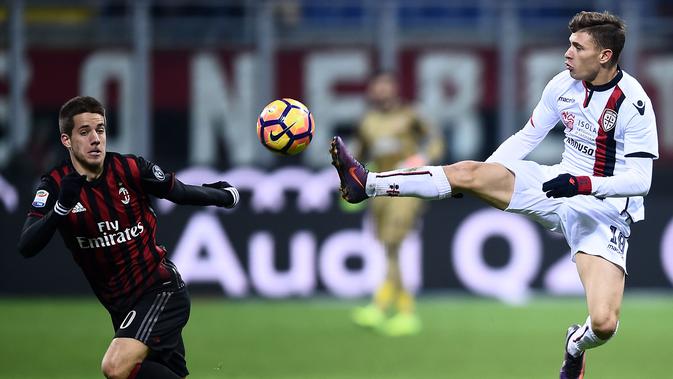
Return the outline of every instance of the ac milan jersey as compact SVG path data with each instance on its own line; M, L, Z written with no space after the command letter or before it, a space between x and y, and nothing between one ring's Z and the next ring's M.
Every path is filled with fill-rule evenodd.
M555 76L547 85L540 100L524 130L530 134L536 134L544 137L560 120L565 127L565 147L560 165L569 174L605 177L625 173L625 159L629 157L643 157L658 158L658 143L655 117L651 101L637 80L619 68L616 78L603 85L593 86L583 81L573 79L567 70ZM619 210L628 212L634 222L644 218L643 197L605 198Z
M124 312L145 292L174 281L180 281L178 273L172 263L164 258L166 250L155 241L157 220L150 203L149 195L164 197L170 190L174 182L173 175L164 173L159 166L140 157L107 152L103 172L96 180L84 184L77 204L59 225L59 231L77 263L81 268L101 303L112 312ZM71 161L66 161L43 176L29 214L40 218L53 208L57 199L62 178L74 170Z

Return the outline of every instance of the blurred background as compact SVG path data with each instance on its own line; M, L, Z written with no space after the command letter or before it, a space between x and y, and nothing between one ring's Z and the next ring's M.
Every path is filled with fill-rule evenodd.
M670 292L673 275L673 57L673 2L665 0L622 1L408 0L187 0L89 1L10 0L0 5L0 235L6 246L0 258L1 339L18 347L0 349L0 377L41 377L42 370L69 378L98 376L98 362L110 337L105 314L58 237L37 258L24 261L14 248L39 176L67 156L59 141L57 118L59 107L74 95L90 95L102 100L108 111L108 150L141 155L176 173L183 182L198 184L222 177L241 189L243 200L237 209L229 211L155 204L160 222L158 240L167 247L196 300L186 338L195 377L464 377L468 378L553 377L561 362L561 338L566 325L585 319L581 287L565 241L524 218L490 209L471 198L430 203L422 223L404 242L401 252L406 286L421 296L420 313L428 321L423 337L389 343L351 328L347 308L368 296L384 275L385 259L366 208L348 207L338 198L338 180L329 163L328 144L334 134L350 140L367 105L365 89L367 79L382 69L397 72L402 97L438 128L445 141L444 161L481 160L525 123L548 80L563 69L563 56L568 44L567 22L578 10L610 10L626 20L628 35L620 66L639 80L652 99L658 121L660 150L644 222L633 225L629 246L626 315L632 303L634 324L651 325L673 317ZM310 147L297 157L283 157L264 150L257 138L254 125L263 106L282 96L301 100L313 113L317 129ZM606 352L602 377L670 377L663 358L671 343L649 350L649 342L673 333L663 325L655 330L630 330L635 340ZM58 346L69 338L99 348L66 350L68 355L31 365L19 360L37 345ZM535 351L537 364L518 366L509 333L528 335L546 347ZM559 125L530 157L546 164L559 161L564 130ZM614 365L616 352L648 360L648 368ZM64 324L79 323L82 317L97 322L61 333ZM36 324L57 335L47 342L36 336ZM527 352L535 344L524 341L519 346ZM460 336L460 348L448 346ZM476 337L462 328L476 328ZM330 340L332 350L319 348ZM400 358L413 356L413 365ZM494 352L480 351L491 344Z

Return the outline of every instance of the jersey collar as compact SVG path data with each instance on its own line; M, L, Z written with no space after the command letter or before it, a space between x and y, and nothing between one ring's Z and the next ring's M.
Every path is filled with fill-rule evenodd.
M613 79L606 83L601 85L593 85L585 81L583 81L584 86L589 90L593 91L597 91L599 92L608 90L616 86L618 82L622 79L623 73L621 69L618 64L617 69L617 73Z

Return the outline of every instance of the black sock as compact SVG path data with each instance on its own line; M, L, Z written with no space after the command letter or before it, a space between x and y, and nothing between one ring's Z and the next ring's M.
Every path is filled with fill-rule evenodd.
M178 379L181 378L167 367L156 362L145 360L138 364L130 374L129 379Z

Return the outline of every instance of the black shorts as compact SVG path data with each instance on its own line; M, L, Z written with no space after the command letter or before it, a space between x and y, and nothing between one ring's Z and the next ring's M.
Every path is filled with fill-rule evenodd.
M143 295L128 314L112 317L115 330L115 338L133 338L147 345L150 349L150 353L146 359L160 363L166 366L181 377L187 376L189 372L186 366L184 342L181 333L189 318L190 310L190 298L185 286L178 289L174 288L152 292Z

